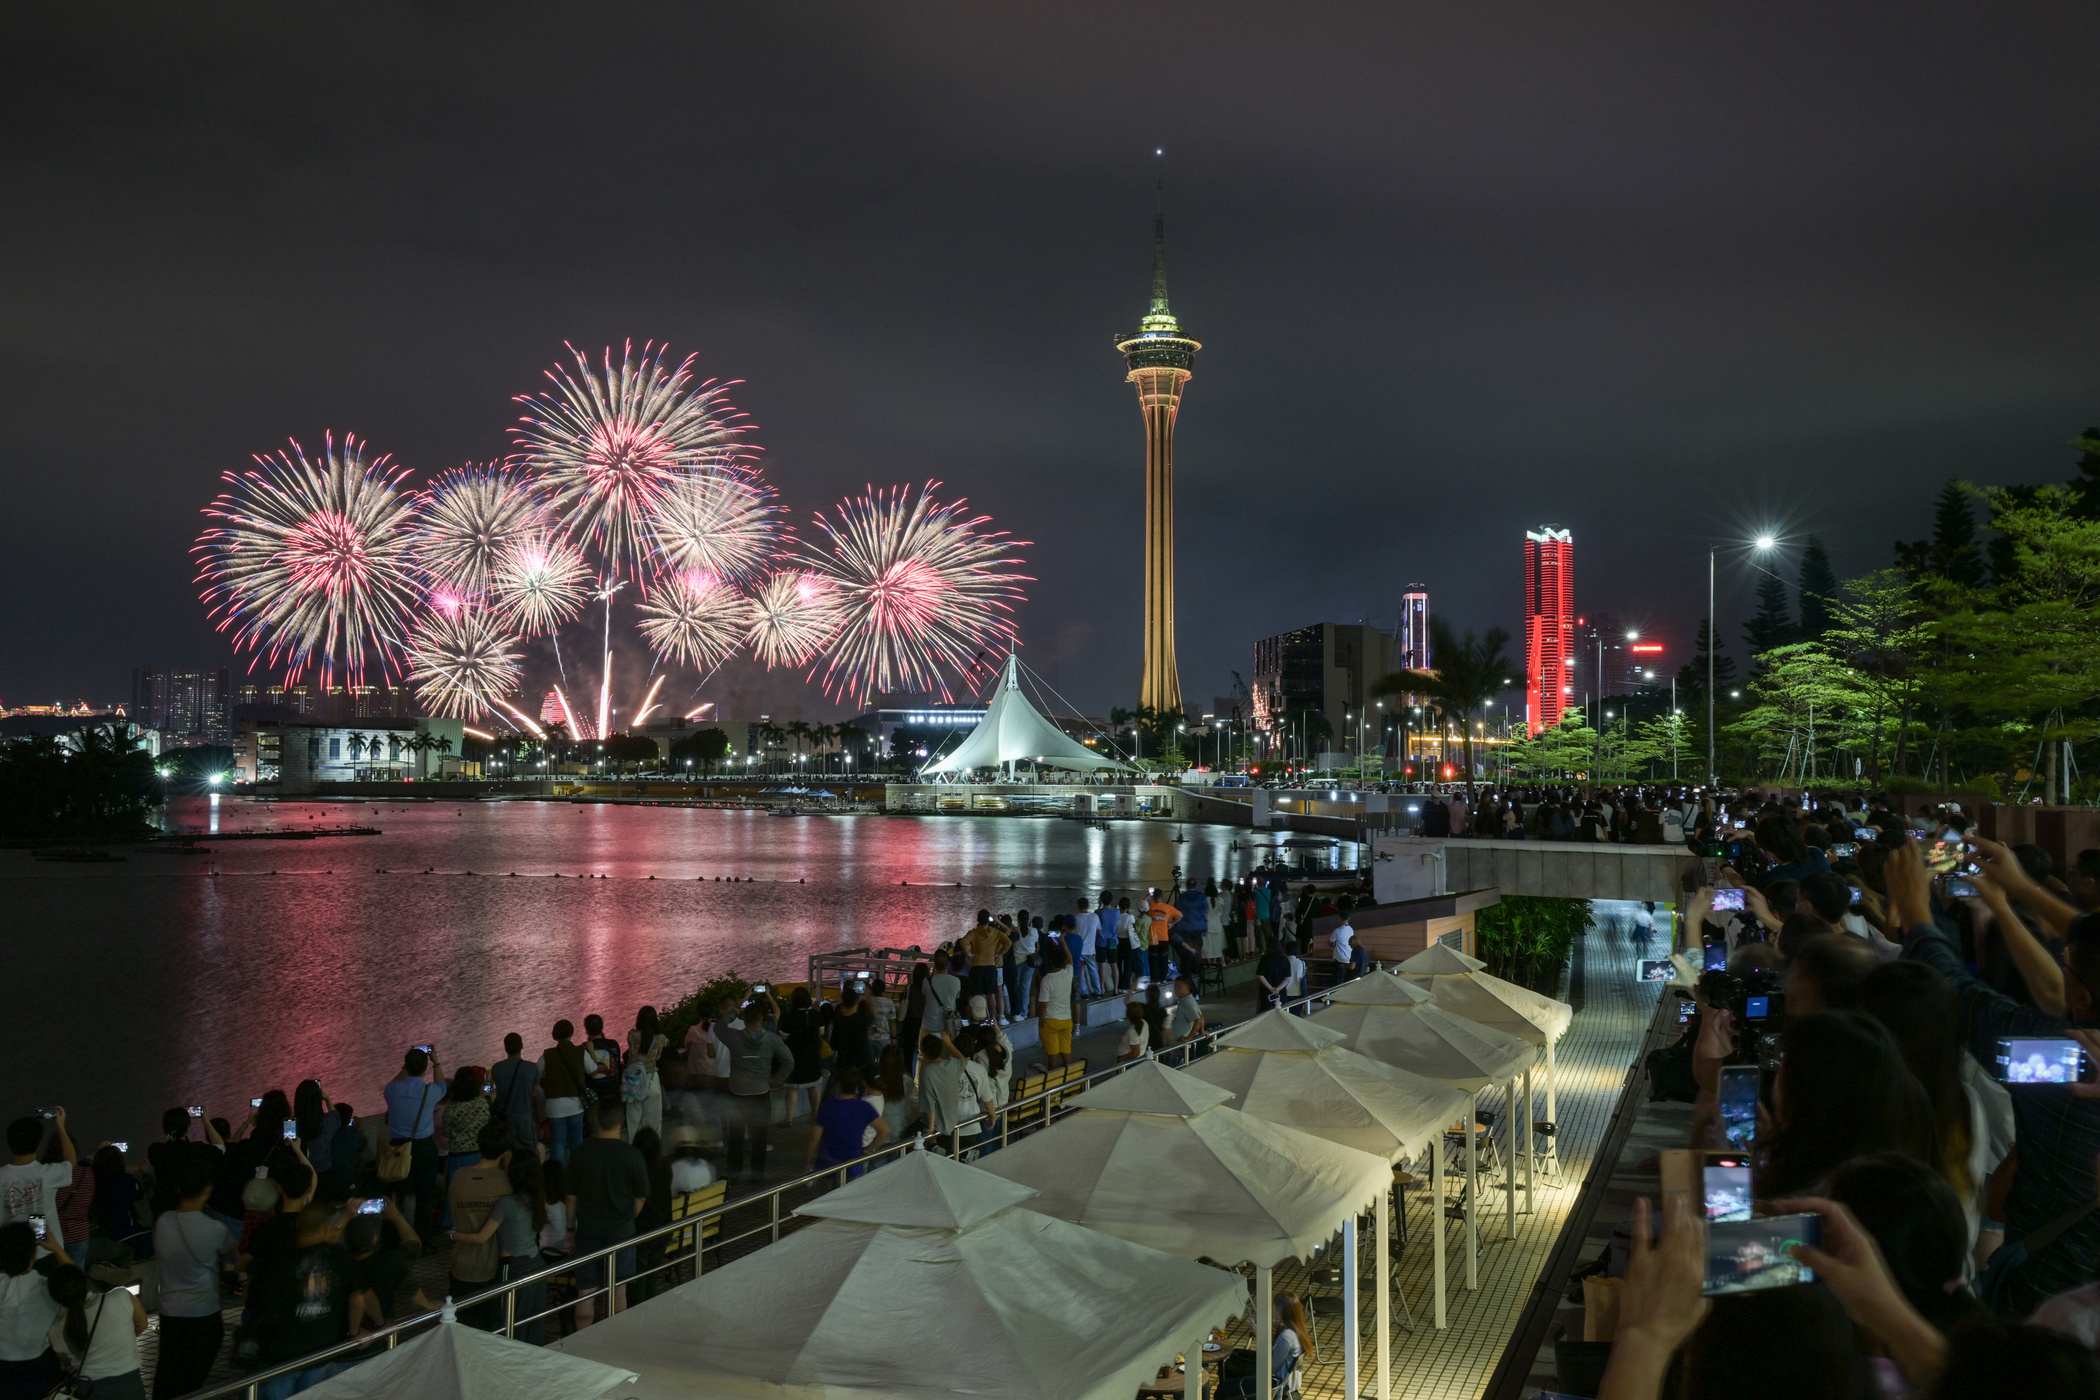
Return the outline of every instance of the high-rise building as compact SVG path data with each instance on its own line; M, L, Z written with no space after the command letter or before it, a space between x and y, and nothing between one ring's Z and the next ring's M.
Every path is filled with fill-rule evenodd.
M161 732L168 747L232 744L231 711L234 696L228 668L173 668L144 666L134 668L130 716L137 725Z
M1528 733L1535 736L1543 729L1557 726L1572 695L1575 654L1575 619L1572 577L1572 532L1548 525L1525 534L1525 639L1527 662Z
M1400 651L1400 664L1403 669L1426 670L1431 669L1431 652L1429 638L1429 599L1424 585L1412 584L1403 595L1397 632Z
M1156 220L1151 305L1135 331L1118 338L1116 348L1126 357L1127 381L1135 385L1146 429L1144 630L1140 706L1159 710L1181 711L1182 701L1175 647L1174 432L1182 388L1192 376L1193 357L1201 344L1183 334L1168 305L1164 263L1163 185Z
M1297 716L1316 713L1325 721L1326 735L1304 734L1307 754L1323 751L1352 752L1382 753L1387 720L1396 714L1394 697L1379 698L1369 693L1378 682L1400 668L1398 642L1380 629L1366 624L1316 624L1256 641L1253 651L1252 720L1265 729L1304 728Z

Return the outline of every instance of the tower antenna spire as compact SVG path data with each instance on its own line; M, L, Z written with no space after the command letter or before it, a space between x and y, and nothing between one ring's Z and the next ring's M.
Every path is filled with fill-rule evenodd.
M1170 316L1166 283L1164 240L1164 184L1162 171L1158 177L1156 189L1155 245L1150 312L1154 316Z

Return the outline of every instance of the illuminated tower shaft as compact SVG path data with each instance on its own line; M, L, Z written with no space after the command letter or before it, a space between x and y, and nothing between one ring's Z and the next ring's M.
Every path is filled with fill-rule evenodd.
M1146 429L1144 635L1140 706L1156 710L1178 712L1183 708L1175 642L1174 434L1182 388L1192 376L1193 357L1201 344L1184 335L1168 307L1164 265L1164 210L1157 214L1151 305L1136 331L1118 339L1116 348L1126 357L1128 382L1135 384Z

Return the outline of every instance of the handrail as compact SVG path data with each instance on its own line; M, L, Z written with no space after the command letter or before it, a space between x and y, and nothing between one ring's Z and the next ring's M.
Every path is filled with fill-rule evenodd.
M463 1299L447 1299L455 1312L503 1301L504 1335L514 1337L518 1328L602 1296L607 1317L619 1312L619 1287L684 1263L682 1254L625 1278L618 1277L618 1254L692 1230L695 1277L699 1276L708 1246L705 1224L749 1207L766 1206L766 1220L737 1236L719 1235L712 1246L716 1250L769 1233L771 1244L782 1238L784 1196L791 1192L823 1184L844 1185L847 1166L836 1166L810 1172L760 1193L726 1200L714 1210L685 1217L594 1252L574 1255L531 1274L497 1284ZM1065 1101L1142 1063L1138 1060L1114 1064L995 1108L996 1121L989 1112L932 1137L934 1142L949 1141L951 1154L962 1128L974 1123L998 1128L1001 1146L1049 1127L1055 1120L1075 1110ZM441 1318L443 1308L405 1317L365 1335L188 1396L185 1400L259 1400L261 1385L272 1378L335 1361L368 1356L382 1343L392 1349L409 1331ZM605 1261L604 1282L559 1305L524 1317L517 1315L516 1294L522 1289L547 1282L599 1261ZM925 1134L887 1144L848 1165L873 1168L927 1143ZM1200 1044L1208 1054L1233 1027L1219 1027L1165 1049L1185 1065ZM1331 987L1283 1002L1278 1009L1295 1012L1330 1001ZM1039 1104L1042 1109L1018 1135L1012 1131L1010 1114L1016 1109Z

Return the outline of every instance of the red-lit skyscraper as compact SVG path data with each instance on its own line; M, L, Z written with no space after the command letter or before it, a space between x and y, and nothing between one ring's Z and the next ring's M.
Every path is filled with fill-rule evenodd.
M1559 723L1572 687L1575 619L1572 577L1572 533L1566 529L1546 526L1526 533L1525 564L1528 734L1534 735Z

